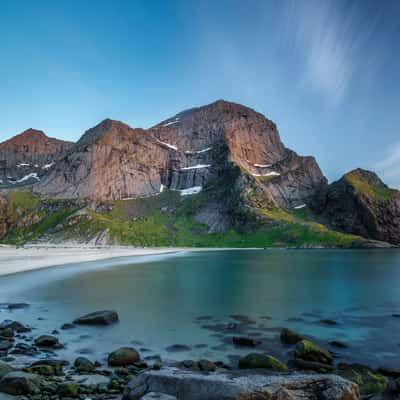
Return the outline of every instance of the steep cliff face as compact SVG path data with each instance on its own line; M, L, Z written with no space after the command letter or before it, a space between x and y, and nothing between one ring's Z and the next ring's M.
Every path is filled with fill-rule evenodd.
M0 143L0 185L11 185L36 182L53 166L54 162L72 146L73 143L47 137L44 132L32 129L28 129L22 133L4 142Z
M239 168L242 174L252 177L252 184L264 192L270 203L276 206L293 207L308 201L325 181L324 177L313 158L299 156L292 151L285 148L281 141L275 124L250 108L223 101L218 101L209 105L185 111L147 130L131 128L121 122L106 120L86 132L78 142L44 179L37 186L37 190L44 195L61 198L86 198L104 200L111 200L143 197L156 195L165 189L178 190L184 195L198 192L205 186L213 182L221 182L229 169Z
M386 186L375 173L360 169L356 169L346 174L338 181L331 184L327 189L325 194L321 196L322 200L319 205L320 212L324 215L333 227L368 238L388 242L394 244L400 244L400 192Z

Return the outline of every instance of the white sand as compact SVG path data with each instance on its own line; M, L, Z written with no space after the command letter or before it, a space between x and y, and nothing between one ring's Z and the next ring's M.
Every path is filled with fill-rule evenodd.
M110 246L111 247L98 247L79 245L81 246L56 246L46 245L17 248L13 246L4 246L0 245L0 276L10 274L60 265L108 259L112 258L137 256L166 254L179 252L185 250L178 248L142 248Z

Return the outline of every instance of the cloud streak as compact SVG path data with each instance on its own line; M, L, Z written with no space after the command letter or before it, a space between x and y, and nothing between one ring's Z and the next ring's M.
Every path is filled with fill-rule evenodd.
M372 20L363 18L362 2L349 2L318 0L299 1L293 0L288 0L284 9L284 23L286 32L291 35L296 53L302 59L303 75L300 81L303 85L319 92L328 98L334 106L339 105L349 89L355 74L362 69L369 65L370 49L368 44L375 31L379 15Z
M400 142L397 142L390 150L385 158L375 164L375 169L382 175L384 179L398 188L400 188Z

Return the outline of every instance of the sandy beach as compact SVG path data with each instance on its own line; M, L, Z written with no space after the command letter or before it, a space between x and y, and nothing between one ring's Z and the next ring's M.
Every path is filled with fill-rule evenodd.
M74 263L102 260L113 258L152 255L157 255L180 252L186 250L179 248L141 248L112 246L108 247L98 247L79 245L81 246L55 246L51 245L47 246L30 246L18 248L14 246L8 246L0 245L0 276L55 266Z

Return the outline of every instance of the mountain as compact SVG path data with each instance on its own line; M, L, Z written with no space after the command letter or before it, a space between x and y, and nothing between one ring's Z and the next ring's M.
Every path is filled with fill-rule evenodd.
M37 187L43 195L59 198L80 198L100 200L116 200L156 195L165 189L184 191L197 190L221 179L230 171L237 169L242 177L252 181L252 185L262 191L270 203L277 206L294 207L309 201L322 184L327 183L314 158L298 156L295 152L285 148L281 141L275 124L250 108L223 101L218 101L210 105L185 111L147 130L132 128L118 121L106 120L86 132L77 143Z
M41 131L33 129L28 129L20 134L4 142L0 143L0 186L15 185L26 183L32 183L37 181L52 167L54 163L67 149L71 147L72 143L48 137Z
M385 185L375 173L361 169L356 169L346 174L338 181L331 184L327 189L319 205L319 210L329 222L332 227L364 237L396 244L400 244L400 192Z
M363 208L354 224L348 223L352 204L347 186L339 182L329 186L314 157L304 157L285 147L280 138L276 125L261 114L245 106L220 100L208 105L184 111L148 129L133 128L122 122L107 119L85 132L76 144L57 141L53 153L45 152L46 162L51 162L51 168L41 168L41 174L33 185L0 191L0 234L8 244L39 240L52 241L75 240L94 243L119 243L139 245L231 246L235 247L262 246L326 247L381 246L386 244L374 240L395 243L400 229L393 221L391 229L384 226L386 215L396 216L400 208L396 199L375 203L373 210L380 227L376 232L370 227L369 216ZM29 141L29 152L39 157L41 147L30 144L36 136L31 133L19 140L21 149L3 154L9 166L21 161L20 154ZM397 192L388 188L378 179L371 184L374 193L392 193L397 200ZM28 160L25 155L24 163L40 162L37 158ZM355 196L366 202L364 194L356 192ZM367 180L364 173L361 181Z

